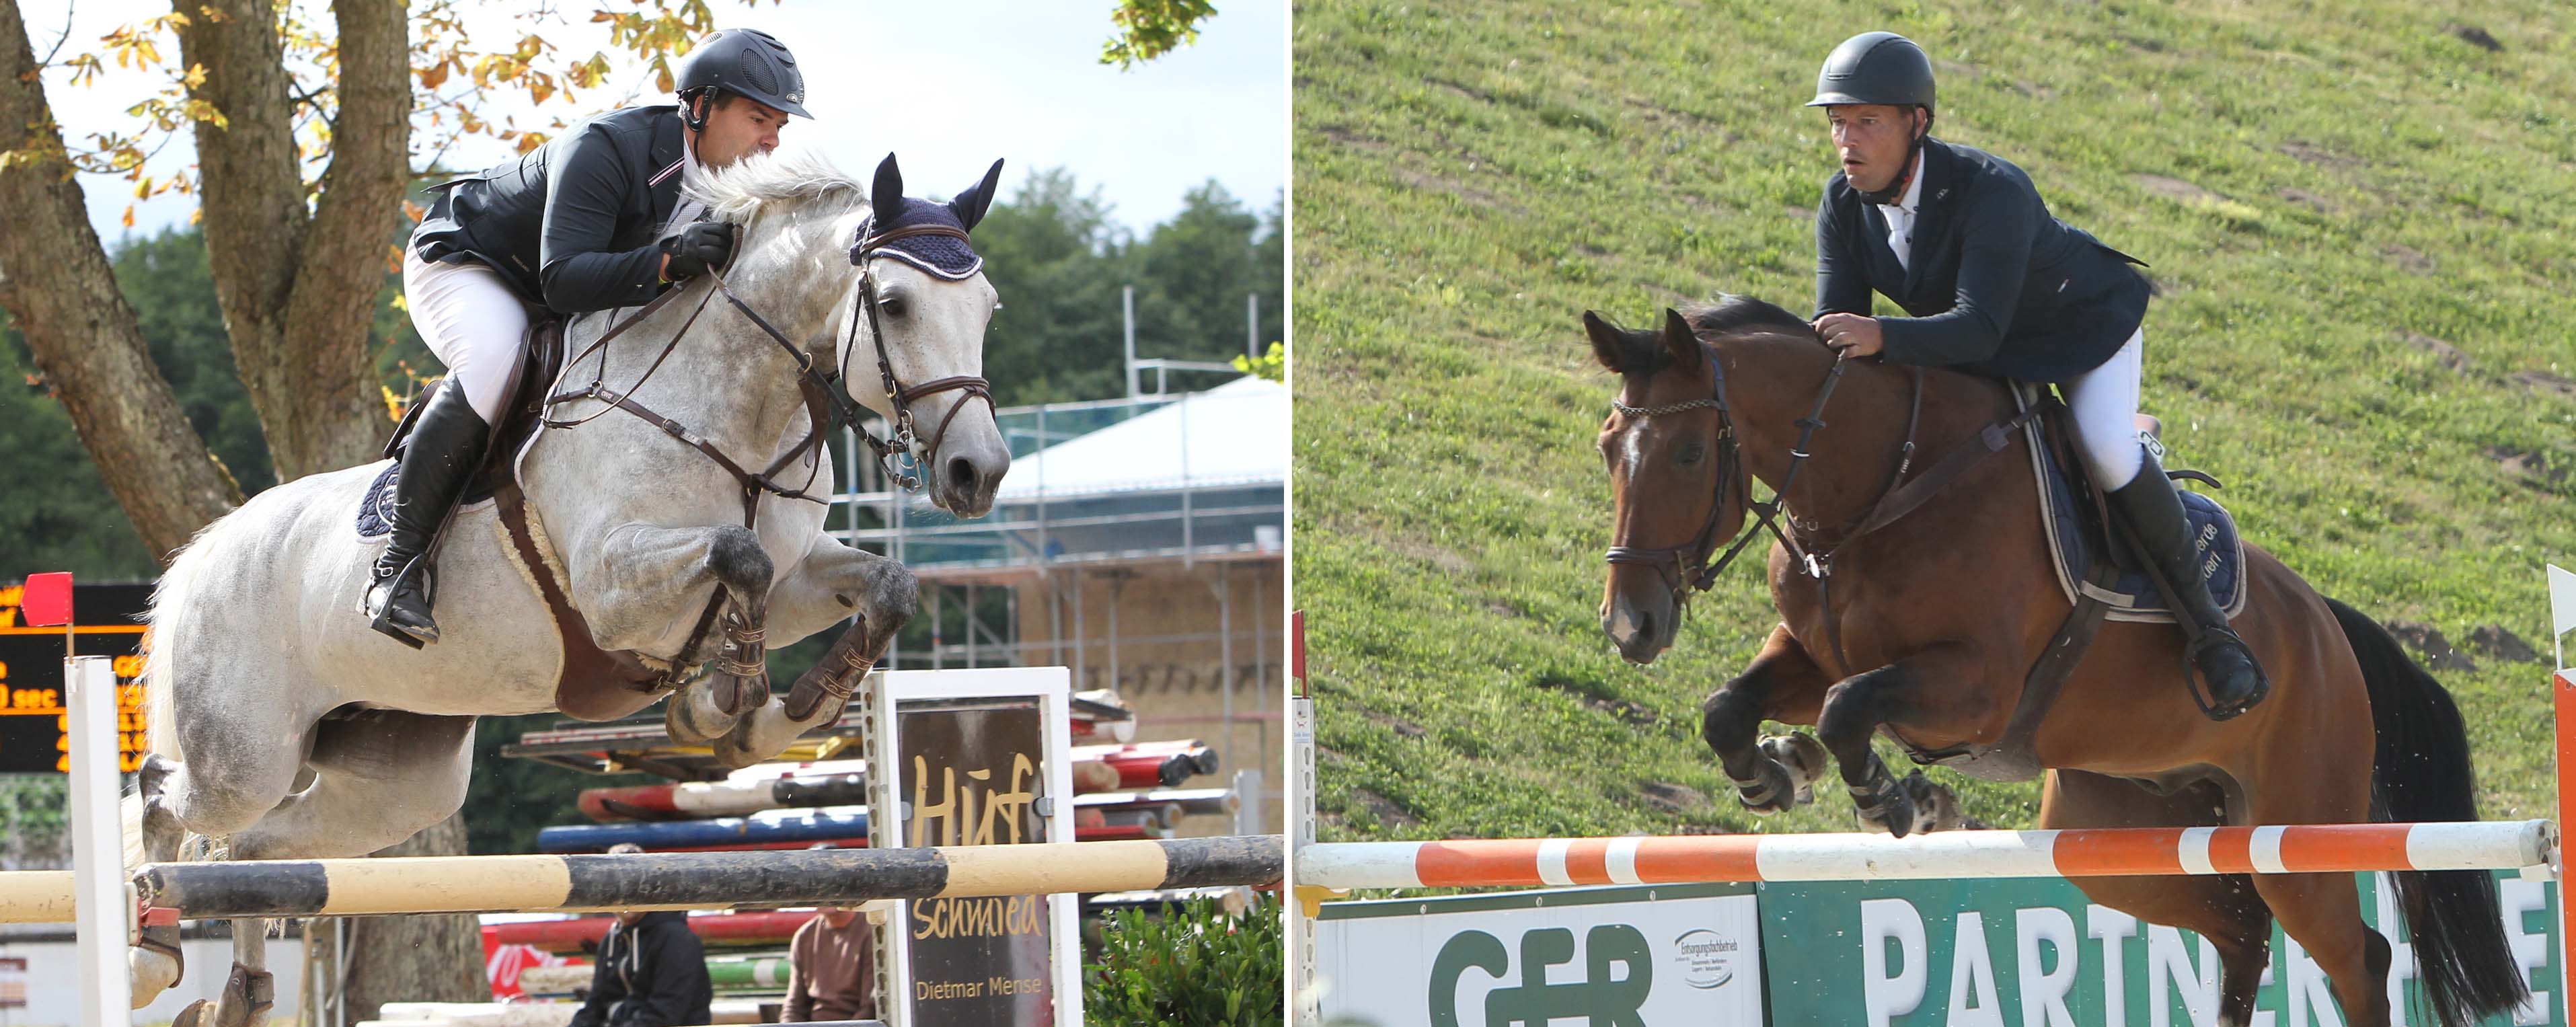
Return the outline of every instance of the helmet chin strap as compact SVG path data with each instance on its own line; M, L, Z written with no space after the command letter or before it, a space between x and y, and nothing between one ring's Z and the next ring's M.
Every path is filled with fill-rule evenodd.
M1895 203L1902 198L1916 173L1918 156L1921 152L1924 139L1928 136L1929 120L1928 115L1921 128L1910 135L1907 153L1901 164L1900 173L1885 188L1875 191L1861 192L1861 196L1870 203L1883 206Z

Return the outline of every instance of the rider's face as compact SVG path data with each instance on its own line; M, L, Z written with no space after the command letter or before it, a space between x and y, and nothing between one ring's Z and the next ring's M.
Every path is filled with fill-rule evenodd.
M1849 183L1863 193L1886 189L1903 170L1902 165L1921 116L1918 108L1883 105L1839 105L1826 108L1832 140Z
M706 129L698 135L695 149L700 162L713 167L729 166L741 158L756 152L764 153L776 149L787 114L747 98L731 97L727 103L711 104L706 116Z

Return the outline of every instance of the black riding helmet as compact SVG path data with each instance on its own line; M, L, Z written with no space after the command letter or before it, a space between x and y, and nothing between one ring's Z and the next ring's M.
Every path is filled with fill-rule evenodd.
M716 90L742 96L794 116L813 117L800 105L805 95L804 81L791 52L777 38L759 30L731 29L711 34L686 56L676 74L675 84L683 118L693 130L704 130L704 119L690 114L691 100L702 91Z
M1927 116L1924 129L1912 138L1906 160L1908 171L1893 181L1887 190L1864 196L1873 203L1891 203L1901 196L1910 178L1914 157L1929 129L1935 106L1935 82L1932 64L1923 50L1907 38L1890 32L1874 31L1847 38L1828 55L1818 75L1815 97L1805 106L1880 105L1921 108Z

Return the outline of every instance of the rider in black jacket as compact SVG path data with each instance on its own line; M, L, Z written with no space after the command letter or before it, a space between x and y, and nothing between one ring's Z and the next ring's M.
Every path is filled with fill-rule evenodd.
M2200 630L2188 656L2209 684L2212 716L2227 720L2263 700L2269 689L2259 665L2210 593L2195 539L2175 487L2134 436L2148 286L2129 258L2053 217L2026 173L1998 156L1930 137L1935 95L1932 63L1916 44L1893 33L1871 32L1846 40L1827 57L1810 107L1825 107L1842 168L1826 182L1816 224L1818 303L1814 327L1828 343L1853 355L2058 385L2067 397L2088 471L2162 573L2176 617L2189 617ZM1872 291L1893 300L1908 317L1871 317Z
M620 109L593 118L521 158L437 186L431 210L411 238L405 283L415 323L450 369L447 381L427 398L400 458L390 541L373 566L364 609L376 629L416 648L437 640L429 569L421 558L483 456L527 321L522 304L566 315L642 304L670 285L726 263L735 243L729 226L710 221L667 227L680 203L680 177L686 161L717 168L776 146L778 130L788 116L805 116L803 78L787 48L765 32L727 29L698 44L676 72L677 104Z

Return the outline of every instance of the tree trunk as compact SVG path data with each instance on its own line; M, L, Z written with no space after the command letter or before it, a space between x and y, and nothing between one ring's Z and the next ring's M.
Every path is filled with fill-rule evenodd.
M293 129L295 104L278 34L277 11L268 0L173 0L173 9L189 19L179 31L183 64L204 67L205 79L193 94L224 114L227 124L195 123L207 244L218 298L243 382L260 419L279 481L368 462L385 428L368 358L369 322L408 170L409 63L405 10L399 0L343 0L332 5L339 32L331 162L310 211Z
M406 1001L492 1002L481 944L478 918L472 915L360 917L348 920L350 957L345 989L350 1023L376 1019L382 1003ZM375 856L465 855L467 834L460 812L401 844L379 852Z
M87 452L150 550L163 561L204 525L242 501L239 486L206 450L150 356L132 309L117 289L105 249L88 222L82 191L60 156L49 156L0 167L0 301L28 342L34 361L64 405ZM17 0L0 0L0 134L30 127L28 138L0 135L0 149L36 150L59 155L64 145L48 103Z

